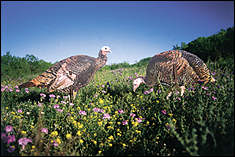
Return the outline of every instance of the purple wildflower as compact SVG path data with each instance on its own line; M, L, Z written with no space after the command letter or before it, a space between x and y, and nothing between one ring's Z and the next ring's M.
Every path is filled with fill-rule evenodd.
M161 112L165 115L166 114L166 110L162 110Z
M43 93L40 93L40 96L44 98L47 96Z
M5 128L6 133L11 132L13 131L13 127L11 125L7 125Z
M56 148L58 145L59 145L54 139L53 144Z
M49 97L51 98L55 98L55 95L54 94L50 94Z
M138 77L138 73L135 72L135 76Z
M16 112L21 113L22 113L22 110L20 109Z
M18 89L19 88L17 84L14 88Z
M204 90L208 90L208 87L202 86L203 91Z
M140 123L142 122L142 118L136 118L136 120L139 124Z
M65 101L61 101L62 104L66 104L66 102Z
M102 85L100 86L103 88L106 86Z
M128 121L127 120L123 120L125 121L122 121L122 125L126 125Z
M17 94L19 92L21 91L18 89L16 89Z
M137 114L131 113L130 112L130 116L134 118L136 115Z
M40 103L38 103L38 106L41 107L43 105Z
M15 135L8 135L7 138L7 144L9 144L15 141Z
M61 112L63 112L63 109L56 109L56 111Z
M81 115L87 115L85 111L80 110L79 113Z
M118 113L121 114L125 112L121 109L122 110L118 110Z
M151 89L144 92L145 95L150 93L153 92L153 88L151 88Z
M217 98L213 96L212 97L212 98L214 102Z
M42 132L46 134L48 134L48 129L46 128L42 128L41 131Z
M68 104L71 106L74 106L74 104L72 103Z
M10 147L6 150L10 153L12 153L15 149L15 147L13 146L8 146Z
M100 112L101 109L99 108L95 108L97 107L93 108L93 111L96 112Z
M56 104L54 106L55 110L57 108L59 108L59 106L60 105Z
M29 89L27 88L25 88L25 92L28 93L29 93Z
M110 119L111 118L109 114L107 113L106 112L103 116L103 119Z
M14 90L11 88L9 88L9 91L12 92Z
M30 142L32 143L32 140L25 137L21 138L18 140L19 145L22 145L22 149L24 149L26 145Z

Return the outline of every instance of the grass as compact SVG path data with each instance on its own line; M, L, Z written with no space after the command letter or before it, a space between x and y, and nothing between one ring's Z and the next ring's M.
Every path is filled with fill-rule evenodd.
M34 88L18 90L15 86L27 79L0 82L2 86L1 101L1 144L2 154L7 155L88 155L96 156L111 155L152 156L158 155L165 156L171 155L173 156L180 155L233 155L234 141L234 70L230 66L221 66L215 62L206 63L217 81L213 84L188 86L183 98L175 93L169 100L166 100L167 88L163 87L160 89L154 88L154 91L148 94L143 93L150 88L143 85L135 92L132 91L132 80L138 75L145 75L145 66L124 68L120 70L108 70L104 69L97 72L94 79L90 84L79 91L78 95L73 104L70 103L65 95L61 93L48 93L44 90ZM21 143L22 140L28 141L22 138L27 138L29 142Z

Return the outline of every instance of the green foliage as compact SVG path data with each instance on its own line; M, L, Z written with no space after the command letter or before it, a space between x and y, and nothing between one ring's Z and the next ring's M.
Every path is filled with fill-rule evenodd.
M221 57L226 58L234 58L234 26L231 28L229 28L226 30L221 29L219 33L212 35L208 37L200 37L195 40L192 41L187 44L186 45L183 41L181 44L181 47L177 45L173 46L173 48L174 50L179 49L187 51L197 55L198 56L205 61L207 61L209 58L214 61Z
M7 51L6 55L1 56L1 79L4 80L8 80L24 78L28 76L35 75L40 73L44 71L52 65L51 63L46 62L42 60L40 60L36 57L32 55L28 55L27 53L26 57L21 58L21 57L12 56L9 51L8 53Z
M144 85L135 92L132 91L132 78L136 77L136 73L143 76L145 72L145 67L133 67L125 68L121 71L105 70L97 72L93 81L87 86L79 90L78 94L72 106L64 93L47 93L43 90L32 88L28 90L24 89L17 91L16 82L2 82L1 107L1 127L2 133L6 133L5 129L7 125L13 126L13 131L6 134L9 135L15 135L16 141L7 144L3 138L2 143L2 147L4 154L11 155L43 155L47 156L52 155L74 155L78 156L82 155L86 156L105 155L159 156L206 155L232 155L234 146L234 77L233 70L229 67L234 66L234 62L221 59L220 62L207 61L207 65L216 79L216 84L199 85L199 84L188 86L183 98L175 92L169 100L166 99L167 91L167 87L163 87L159 90L156 86L152 93L144 94L144 91L150 89ZM24 149L17 141L23 137L30 138L33 142L27 144ZM11 145L16 149L11 153L7 151ZM48 134L41 132L42 128L48 128ZM110 118L105 119L103 114L108 114ZM40 96L40 93L45 93L47 97ZM101 110L95 112L95 108ZM49 96L54 94L55 98ZM81 111L85 111L83 115ZM134 118L131 114L135 114Z

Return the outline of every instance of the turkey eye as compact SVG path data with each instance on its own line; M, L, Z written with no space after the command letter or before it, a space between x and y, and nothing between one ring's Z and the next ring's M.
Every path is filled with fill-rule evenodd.
M106 47L105 50L107 49Z

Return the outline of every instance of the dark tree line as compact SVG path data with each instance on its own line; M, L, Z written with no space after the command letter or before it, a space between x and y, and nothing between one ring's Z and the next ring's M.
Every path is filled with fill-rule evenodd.
M38 74L38 73L42 72L51 66L53 64L38 59L37 57L27 54L24 58L13 56L9 53L11 52L7 52L6 55L1 56L1 80L8 79L15 79L22 78L26 76Z
M174 46L173 47L174 50L179 49L187 51L197 55L198 56L205 61L207 61L209 58L214 61L221 57L226 58L233 58L234 56L234 26L231 28L226 29L228 30L221 29L219 33L212 35L208 37L200 37L195 40L192 41L187 44L184 42L181 43L181 46L176 45Z

